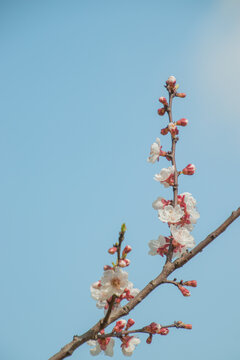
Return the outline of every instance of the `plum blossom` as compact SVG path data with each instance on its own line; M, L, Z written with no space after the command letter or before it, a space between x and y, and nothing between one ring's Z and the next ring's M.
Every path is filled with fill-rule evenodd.
M200 216L200 215L196 209L196 201L192 195L192 194L187 192L180 194L180 196L185 198L183 200L186 206L186 212L188 213L190 217L189 219L192 224L195 224Z
M176 223L184 216L184 212L181 208L180 205L176 205L174 208L172 205L167 205L163 208L158 210L158 215L159 219L163 222L172 223L172 224Z
M170 238L160 235L157 240L150 240L148 244L150 249L148 253L148 254L153 256L156 255L160 255L162 256L167 255L170 243ZM187 250L187 246L183 246L175 241L173 241L173 258L178 257L179 257Z
M166 201L164 198L160 197L158 197L152 204L152 206L155 210L159 210L164 208L164 206L169 204L170 202L171 201Z
M99 354L102 351L104 351L105 355L112 357L113 355L113 350L114 344L115 342L113 338L110 338L108 337L104 339L92 340L90 340L86 343L89 345L94 347L90 349L90 351L91 355L95 356Z
M140 343L140 339L133 336L126 336L122 338L122 346L121 344L123 354L126 356L131 356L134 350L135 350L135 346L139 344Z
M161 147L160 146L160 139L158 138L156 138L156 142L154 142L151 146L150 155L148 159L147 160L148 162L153 163L154 163L159 159Z
M106 311L108 307L108 301L110 301L113 294L117 295L119 301L115 303L113 307L113 311L117 311L119 308L119 302L124 299L129 300L135 297L139 293L139 289L133 288L133 283L128 280L128 273L122 270L118 266L114 269L106 270L103 275L100 281L93 283L90 288L92 298L97 301L96 305L99 309L104 308Z
M187 248L193 248L195 245L194 239L193 237L187 229L183 226L184 227L179 227L172 225L170 226L170 230L174 239L180 244L186 247Z
M168 167L170 168L163 168L160 172L160 173L155 175L154 178L154 180L158 181L164 185L165 187L169 187L169 186L174 184L174 175L175 167L173 166Z
M164 236L160 235L157 240L153 240L149 241L148 245L149 245L150 250L149 250L148 254L153 256L156 255L162 255L163 257L163 254L167 253L169 245L169 243L167 243L166 239Z

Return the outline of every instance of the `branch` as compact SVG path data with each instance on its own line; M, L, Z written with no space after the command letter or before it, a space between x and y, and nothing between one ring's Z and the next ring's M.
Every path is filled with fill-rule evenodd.
M114 315L110 316L106 322L105 327L112 323L121 317L126 315L133 309L156 288L160 285L166 282L168 276L176 269L181 267L199 253L207 246L216 238L227 229L228 226L240 216L240 206L236 211L232 212L232 214L214 231L210 234L191 251L188 253L186 253L181 257L175 260L173 263L169 262L165 264L161 273L153 280L148 283L135 298L130 301L123 307L117 311ZM102 328L104 318L99 321L89 330L81 336L75 336L71 342L66 345L57 353L48 360L61 360L67 357L72 355L75 350L84 343L91 339L94 339L98 333Z

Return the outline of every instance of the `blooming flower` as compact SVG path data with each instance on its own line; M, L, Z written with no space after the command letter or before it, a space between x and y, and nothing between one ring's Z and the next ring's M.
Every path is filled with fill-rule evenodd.
M123 354L126 356L131 356L135 348L135 346L139 344L140 343L140 339L133 336L126 336L122 338L122 346L121 344Z
M151 145L150 154L149 158L148 159L147 158L148 162L154 163L159 159L161 147L160 146L160 139L158 138L156 138L156 142L155 142Z
M170 228L173 238L180 244L188 248L193 248L195 245L194 238L184 226L183 227L179 227L172 225L171 224Z
M166 239L164 236L160 235L157 240L153 240L149 241L148 245L149 245L150 250L149 250L148 254L153 256L156 255L161 255L163 256L168 251L169 243L167 243Z
M174 174L175 168L174 166L170 166L170 167L162 169L158 175L157 173L154 177L154 180L158 181L164 185L165 187L169 187L169 186L174 184Z
M163 222L172 223L172 224L176 223L180 220L183 215L184 217L184 212L181 208L180 205L176 205L174 208L172 205L167 205L163 208L158 210L158 215L159 219Z
M113 355L114 339L108 337L104 339L92 340L90 340L86 343L94 348L90 349L91 356L92 355L94 356L97 355L102 351L104 351L105 355L110 356L112 357Z
M159 210L165 208L163 207L167 205L171 202L170 201L166 201L164 198L160 197L159 197L152 203L152 207L156 210Z
M186 206L186 211L189 215L190 217L189 219L192 224L195 224L200 216L200 215L196 209L196 201L192 195L191 193L185 192L180 195L182 198L184 195L184 200L183 200Z
M148 244L150 249L148 253L148 254L153 256L156 255L160 255L162 256L167 255L170 243L170 239L169 237L165 237L161 235L160 235L157 240L150 240ZM187 247L180 244L173 240L172 244L173 246L173 257L180 257L187 249Z

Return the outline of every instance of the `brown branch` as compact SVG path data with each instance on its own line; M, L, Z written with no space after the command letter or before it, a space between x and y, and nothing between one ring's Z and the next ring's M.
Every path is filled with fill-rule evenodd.
M232 214L214 231L210 234L191 251L188 253L186 253L181 257L176 260L172 263L168 262L168 263L164 265L162 272L153 280L148 283L139 293L135 298L128 302L125 306L120 309L113 315L111 315L106 323L106 327L121 317L126 315L140 303L147 296L155 289L166 281L168 276L176 269L179 268L189 261L200 252L222 233L226 230L229 225L240 216L240 206L236 211L232 212ZM89 340L94 338L98 333L100 331L103 320L102 318L89 330L81 336L75 336L71 342L66 345L56 354L48 360L61 360L71 355L81 345Z

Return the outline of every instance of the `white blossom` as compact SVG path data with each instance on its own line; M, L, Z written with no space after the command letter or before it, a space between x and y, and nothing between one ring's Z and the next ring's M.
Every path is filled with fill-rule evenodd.
M200 216L200 215L196 209L196 201L192 195L191 193L185 192L186 193L182 193L181 196L184 196L184 201L186 205L186 210L187 212L190 216L190 220L192 224L195 224Z
M151 163L155 163L159 158L160 150L160 139L158 138L156 138L156 142L154 142L151 146L150 155L148 159L146 160Z
M89 345L94 347L91 349L90 350L91 355L95 356L99 354L102 350L101 346L99 343L97 340L90 340L86 343ZM111 338L108 344L104 346L102 346L104 348L103 352L104 350L105 355L112 357L113 355L113 350L114 344L115 342L113 338ZM105 338L101 341L104 343Z
M169 166L171 167L161 169L160 173L155 175L154 178L154 180L158 181L164 185L165 187L169 187L170 186L168 182L165 181L170 177L170 176L174 174L175 168L174 166Z
M140 343L140 339L135 337L131 337L127 343L123 343L122 346L122 351L125 356L131 356L135 348L135 346L139 344Z
M193 248L195 245L194 238L184 226L183 227L179 227L172 225L170 226L170 230L174 239L180 244L186 247L187 248Z
M163 208L164 206L164 202L162 200L166 201L165 200L165 199L161 197L159 197L152 203L152 207L156 210L159 210Z
M162 209L158 210L158 215L159 219L163 222L172 223L177 223L181 218L184 214L184 212L181 208L180 205L176 205L174 208L172 205L167 205Z
M159 253L156 251L160 248L167 244L166 239L164 236L160 235L157 240L153 240L149 241L148 245L149 245L150 250L149 250L148 254L154 256L154 255L158 255Z

